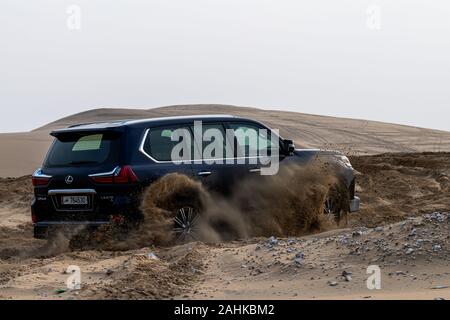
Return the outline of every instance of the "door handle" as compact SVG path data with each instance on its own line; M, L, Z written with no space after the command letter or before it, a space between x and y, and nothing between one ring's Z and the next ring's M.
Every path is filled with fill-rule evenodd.
M254 173L259 172L262 170L259 168L253 168L255 169L250 169L249 172Z
M199 173L198 171L198 176L208 176L212 174L210 171L200 171Z

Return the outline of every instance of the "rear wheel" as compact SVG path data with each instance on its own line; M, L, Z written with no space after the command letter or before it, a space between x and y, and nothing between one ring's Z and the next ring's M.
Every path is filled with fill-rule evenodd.
M48 237L49 232L48 231L48 227L36 226L34 226L34 230L33 235L35 239L47 239Z
M180 243L198 240L200 239L200 226L201 214L207 199L208 194L203 188L200 182L193 180L187 176L179 173L170 173L153 182L144 192L142 199L141 209L144 217L143 222L144 227L149 229L153 243L163 245L172 245L176 243Z
M175 242L181 243L186 242L195 241L200 239L199 228L200 215L199 210L192 206L182 206L175 212L173 221L174 225L173 230L175 238Z

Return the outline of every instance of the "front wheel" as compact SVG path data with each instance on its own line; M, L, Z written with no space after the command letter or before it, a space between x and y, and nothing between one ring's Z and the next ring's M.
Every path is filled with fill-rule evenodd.
M324 214L330 217L333 217L337 225L339 225L343 217L346 219L347 208L346 203L347 203L346 198L347 193L343 191L343 188L339 188L339 186L334 186L330 188L330 189L325 199L324 204Z
M341 211L341 209L337 200L332 196L327 196L326 200L325 198L324 208L324 212L326 215L333 216L335 217L339 215Z

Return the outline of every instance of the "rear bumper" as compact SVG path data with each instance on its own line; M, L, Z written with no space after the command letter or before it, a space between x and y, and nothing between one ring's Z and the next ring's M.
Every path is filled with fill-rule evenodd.
M41 227L59 225L89 225L94 226L103 224L110 221L113 216L123 216L127 219L132 220L140 219L142 215L140 211L140 193L130 190L126 193L114 193L113 191L100 193L92 189L65 189L59 190L53 189L47 192L44 191L40 194L36 194L31 206L31 211L35 225ZM89 206L62 206L60 197L65 194L72 195L85 195L89 197Z
M356 196L355 195L354 199L350 200L349 209L350 212L358 212L360 209L360 198Z

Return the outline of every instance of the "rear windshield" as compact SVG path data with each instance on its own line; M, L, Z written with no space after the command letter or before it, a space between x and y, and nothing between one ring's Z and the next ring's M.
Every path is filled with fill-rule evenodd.
M118 163L119 145L119 137L117 134L109 133L72 133L59 135L55 140L48 154L44 166L49 167L78 166L89 165L116 164Z

